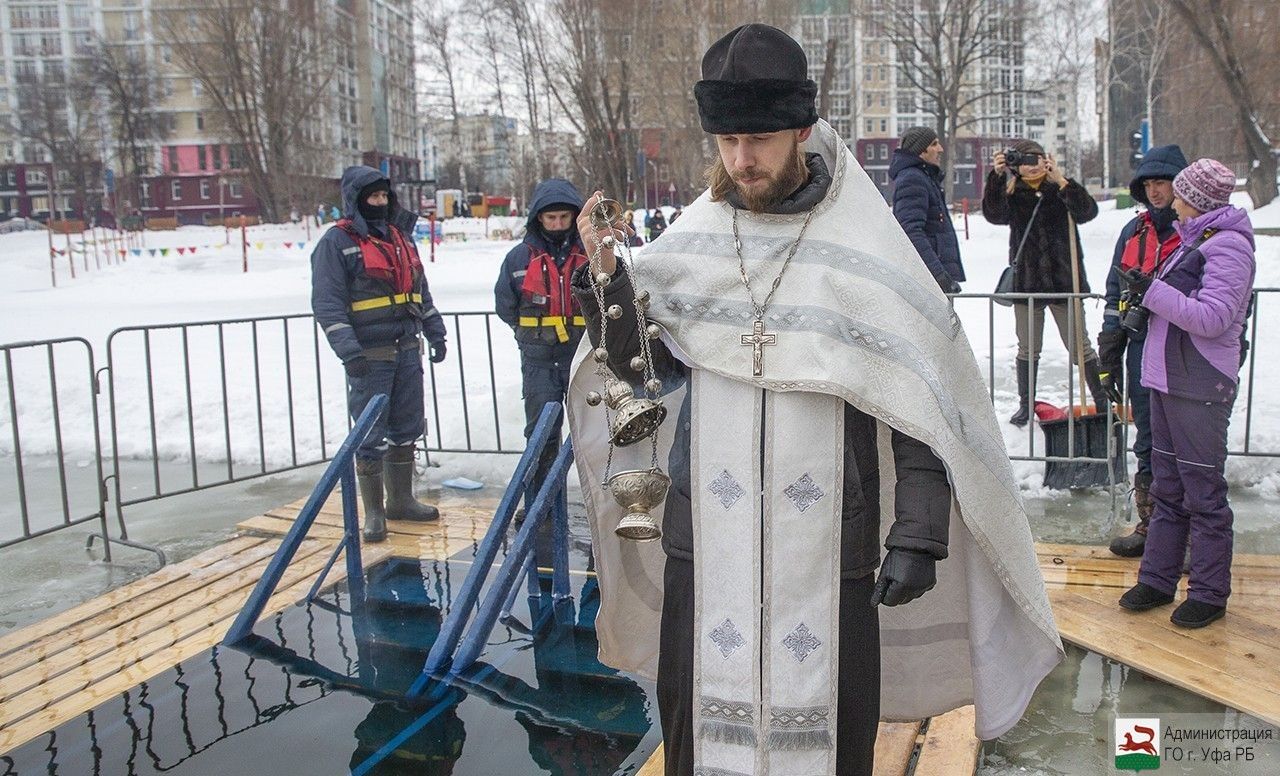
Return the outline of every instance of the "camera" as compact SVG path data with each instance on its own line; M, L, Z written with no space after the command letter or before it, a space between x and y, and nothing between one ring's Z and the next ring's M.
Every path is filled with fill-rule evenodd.
M1147 328L1150 311L1141 305L1143 295L1125 290L1121 295L1120 304L1121 313L1120 318L1120 327L1136 339L1144 338Z
M1006 167L1016 174L1020 166L1025 165L1037 165L1040 160L1040 156L1034 153L1024 154L1012 148L1003 151Z

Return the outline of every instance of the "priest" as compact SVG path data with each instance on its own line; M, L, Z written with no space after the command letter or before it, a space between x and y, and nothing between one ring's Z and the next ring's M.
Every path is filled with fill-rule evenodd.
M918 719L974 703L978 736L994 739L1018 721L1036 686L1063 654L1025 518L987 393L961 325L876 189L842 141L815 113L815 88L800 44L772 26L751 23L728 34L707 50L694 91L702 125L719 150L708 172L709 189L627 271L587 219L601 192L585 203L578 227L596 261L573 276L592 342L582 345L568 400L569 420L591 525L602 599L597 625L603 663L656 676L668 774L871 774L877 721ZM600 486L609 471L650 466L648 443L610 451L604 414L585 400L600 384L589 350L604 345L613 373L645 391L645 375L631 366L650 335L653 364L670 415L657 434L672 482L661 513L662 545L620 539L612 532L623 512ZM600 342L601 310L593 284L604 280L604 307L619 306ZM640 330L636 317L637 295L646 295L653 332Z

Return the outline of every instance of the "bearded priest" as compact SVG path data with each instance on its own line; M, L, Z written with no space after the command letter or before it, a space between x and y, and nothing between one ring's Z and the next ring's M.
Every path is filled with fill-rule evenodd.
M592 529L602 602L597 622L602 662L656 677L667 776L765 774L796 776L871 774L878 720L916 720L974 703L978 737L994 739L1018 722L1038 684L1063 654L1002 437L963 327L877 190L833 128L818 118L804 51L787 33L761 23L731 31L707 50L694 92L702 124L719 151L708 173L709 188L627 270L588 219L601 191L586 202L577 225L596 264L577 271L572 284L589 321L566 407ZM624 512L599 486L609 469L649 467L649 442L610 451L604 414L588 405L587 394L600 388L591 350L604 345L612 372L637 387L647 381L632 361L641 354L647 337L664 404L680 408L656 433L672 481L661 509L662 544L619 539L613 531ZM648 293L650 330L639 330L636 296ZM595 283L603 282L604 310L612 309L603 343Z

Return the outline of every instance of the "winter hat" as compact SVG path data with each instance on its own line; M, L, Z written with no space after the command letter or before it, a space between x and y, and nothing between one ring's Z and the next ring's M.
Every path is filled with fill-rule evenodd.
M693 86L702 128L710 134L763 133L810 127L818 118L815 105L817 86L808 76L807 59L801 46L783 31L765 24L749 24L737 28L712 44L702 59L702 79Z
M367 198L372 194L379 191L390 192L390 188L389 181L383 177L362 187L358 195L358 203L363 204L367 203Z
M907 153L918 155L922 154L938 137L937 132L932 128L924 126L910 127L903 135L900 144L900 149Z
M1043 147L1034 141L1024 139L1016 142L1012 145L1012 150L1024 155L1029 155L1034 154L1045 158L1047 155Z
M1129 185L1131 195L1137 201L1150 207L1145 191L1144 183L1148 180L1172 180L1188 165L1180 147L1174 144L1149 148L1135 171L1134 176Z
M1229 198L1235 187L1236 175L1223 164L1215 160L1204 158L1194 161L1177 175L1173 183L1174 194L1202 213L1218 209L1229 204Z

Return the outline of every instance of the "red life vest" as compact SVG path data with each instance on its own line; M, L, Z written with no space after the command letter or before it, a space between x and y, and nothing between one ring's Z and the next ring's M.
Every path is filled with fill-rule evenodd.
M523 280L521 312L518 323L520 327L529 328L549 327L555 330L557 340L562 343L569 341L568 326L585 327L586 323L570 287L572 274L580 267L588 263L588 258L580 246L575 244L561 268L550 254L530 245L531 257Z
M416 247L402 235L399 229L389 226L387 230L390 236L389 240L380 239L371 234L362 235L355 229L352 220L344 218L338 221L336 226L348 234L360 249L365 273L370 277L387 283L397 295L413 292L417 278L424 272Z
M1176 228L1170 237L1162 241L1158 238L1149 213L1143 213L1139 216L1140 222L1134 234L1125 244L1121 259L1121 271L1127 271L1138 266L1143 274L1153 276L1166 259L1179 247L1181 240Z

